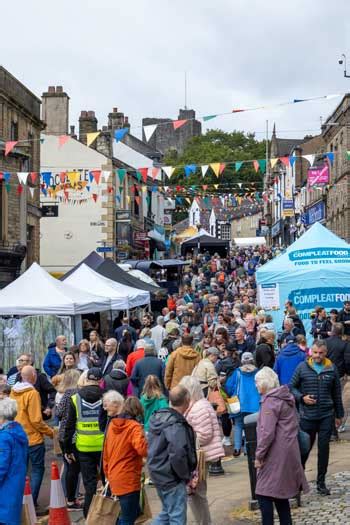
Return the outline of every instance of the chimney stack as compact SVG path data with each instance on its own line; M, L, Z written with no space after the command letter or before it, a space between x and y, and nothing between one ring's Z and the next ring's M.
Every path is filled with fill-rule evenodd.
M113 108L112 112L108 114L108 126L112 133L117 129L122 129L124 126L124 113L120 112L118 112L118 108Z
M55 135L68 135L69 113L69 97L64 91L62 86L49 86L47 92L42 93L42 119L46 125L45 133Z
M70 125L70 136L75 139L77 139L77 135L75 133L75 127L74 125Z
M96 132L98 123L96 116L94 111L88 110L90 111L82 111L79 120L79 141L85 144L87 143L87 139L86 135L89 133Z

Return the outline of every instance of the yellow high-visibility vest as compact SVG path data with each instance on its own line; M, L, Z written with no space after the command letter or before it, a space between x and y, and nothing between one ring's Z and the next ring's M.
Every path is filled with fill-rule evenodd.
M103 446L104 434L100 431L98 421L99 414L102 403L102 398L94 403L90 403L85 400L76 392L71 398L76 410L76 447L79 452L89 452L102 451Z

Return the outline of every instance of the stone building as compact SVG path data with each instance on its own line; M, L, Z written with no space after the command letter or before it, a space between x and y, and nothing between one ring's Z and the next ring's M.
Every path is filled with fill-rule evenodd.
M324 150L334 154L334 161L330 165L330 176L329 187L327 195L327 211L326 226L336 234L350 243L350 163L347 152L350 151L350 94L346 94L332 114L331 114L322 127L322 138L324 142Z
M40 172L40 135L43 125L40 116L41 101L32 92L0 65L0 288L12 281L24 270L35 261L39 262L40 216L41 218L38 181L33 185L30 178L19 195L17 172ZM6 141L19 141L10 154L5 157L5 145ZM6 180L4 173L10 173L10 178ZM29 189L36 187L32 197Z
M141 125L145 126L159 124L148 142L148 145L156 150L161 152L163 155L167 153L171 150L175 150L178 154L182 153L189 139L195 136L200 136L202 132L201 122L195 119L195 111L190 109L180 109L179 111L178 120L189 120L175 131L171 119L163 118L144 118ZM143 132L143 141L146 142L144 131Z
M262 212L262 207L257 205L253 205L249 203L244 204L238 209L233 212L231 220L231 236L232 240L236 238L252 238L257 236L257 232L264 236L261 230Z

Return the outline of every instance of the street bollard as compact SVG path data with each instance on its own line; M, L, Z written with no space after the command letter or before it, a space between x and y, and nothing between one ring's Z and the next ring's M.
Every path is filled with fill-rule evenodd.
M257 436L256 429L258 416L258 412L244 417L244 426L246 447L249 473L251 492L251 498L249 502L249 510L257 510L259 506L255 493L256 483L256 470L254 465L256 448L257 446Z

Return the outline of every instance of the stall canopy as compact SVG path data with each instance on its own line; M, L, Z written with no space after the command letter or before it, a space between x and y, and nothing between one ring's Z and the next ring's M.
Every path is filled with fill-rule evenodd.
M176 259L164 259L160 260L128 260L124 263L130 265L133 269L137 269L142 271L148 274L151 269L164 269L172 267L176 267L183 266L191 263L188 261L184 261Z
M220 239L210 235L204 230L200 230L200 232L182 243L181 246L181 252L183 255L192 250L199 247L201 251L208 251L211 253L215 253L217 252L221 255L227 255L229 248L229 241Z
M105 259L101 257L95 252L93 251L84 259L62 277L61 280L64 281L78 269L83 264L85 264L101 275L118 283L141 290L155 293L159 292L159 288L149 283L147 283L135 277L122 269L110 259Z
M131 275L147 283L151 284L155 286L159 289L160 288L158 284L148 275L147 274L140 270L135 269L131 269L131 266L127 264L118 264L118 266Z
M304 324L307 334L309 334L311 326L310 314L317 305L325 307L328 312L331 308L341 309L345 300L350 300L350 245L338 237L319 223L315 224L287 249L286 252L259 268L256 275L260 305L273 316L276 327L281 328L284 315L284 304L286 300L291 300Z
M64 282L81 290L88 290L99 293L110 300L110 308L113 310L124 310L147 304L150 302L150 296L149 292L126 286L111 280L101 275L87 266L86 264L81 264L76 271L66 278Z
M255 246L259 246L266 245L266 241L265 237L259 236L261 237L250 237L238 238L234 238L234 244L239 247Z
M50 275L36 263L33 263L30 268L14 281L2 290L0 290L0 315L76 315L110 310L110 301L105 297L82 291L58 280Z

